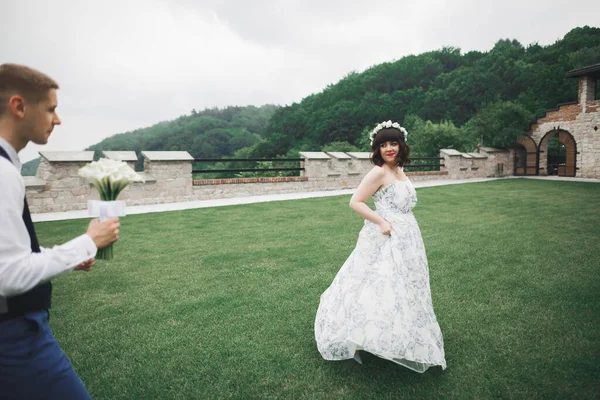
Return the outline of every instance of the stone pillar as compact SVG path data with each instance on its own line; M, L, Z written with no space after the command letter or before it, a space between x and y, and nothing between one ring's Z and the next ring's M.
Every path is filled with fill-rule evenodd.
M485 165L485 177L498 177L513 175L514 161L513 157L514 153L507 150L488 147L482 147L479 148L479 153L487 157L487 161Z
M488 171L494 169L495 165L491 166L489 161L488 156L479 152L470 152L465 153L471 157L471 162L469 174L469 178L481 177L496 176L494 175L488 175Z
M135 170L135 165L138 159L137 155L136 155L135 151L103 151L102 153L104 157L110 159L118 161L122 161L126 162L129 167Z
M40 153L40 163L36 175L36 183L27 186L27 196L31 213L73 211L87 208L87 201L92 192L91 187L87 181L78 175L78 170L85 165L93 160L94 151L71 152L46 151Z
M373 166L370 162L368 152L331 152L327 153L321 152L300 152L301 156L305 159L304 165L305 169L305 175L308 179L310 188L320 188L324 190L349 189L354 188L358 185L363 177Z
M595 100L596 88L596 79L591 76L581 76L579 82L578 101L581 106L582 112L586 113L588 102L591 102Z
M328 163L329 171L328 176L330 179L334 178L334 187L345 188L352 188L357 186L360 182L360 180L364 174L362 172L362 165L363 163L361 159L342 152L328 152L327 154L332 157Z
M441 171L447 171L449 179L463 179L489 177L498 176L497 169L497 164L495 160L489 158L488 154L479 152L462 153L452 149L442 149L439 156L444 159L444 166Z
M154 183L150 185L143 185L144 194L143 199L139 204L150 204L180 202L186 201L195 200L193 188L192 175L192 166L194 159L187 151L145 151L141 153L144 158L144 176L149 176L154 179Z
M330 172L329 167L330 156L323 152L300 152L301 157L304 158L304 168L305 168L303 176L307 177L309 181L309 186L312 188L326 188L328 177Z
M456 150L452 149L440 149L440 158L444 158L444 166L440 168L443 171L447 171L448 173L447 177L450 179L458 179L462 178L460 171L462 158L462 154Z
M356 173L359 178L359 182L375 165L370 161L370 152L348 152L346 153L352 157L351 166L351 170Z

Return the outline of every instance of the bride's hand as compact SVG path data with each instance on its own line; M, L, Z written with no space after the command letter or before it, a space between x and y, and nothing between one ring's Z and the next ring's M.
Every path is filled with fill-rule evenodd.
M384 220L384 221L379 224L379 228L380 228L382 234L386 235L390 235L392 227L390 223L389 222Z

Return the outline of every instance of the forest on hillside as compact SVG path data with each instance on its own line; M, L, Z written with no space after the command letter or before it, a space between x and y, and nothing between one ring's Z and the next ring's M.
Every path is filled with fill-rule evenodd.
M253 155L270 157L283 153L294 154L299 150L312 150L330 147L367 150L367 132L378 122L391 119L399 122L409 130L409 143L415 155L437 156L440 148L453 148L464 151L473 150L482 139L485 145L495 147L507 147L512 145L517 137L525 133L538 116L562 103L577 100L578 80L564 77L569 70L600 63L600 28L586 27L574 29L552 45L546 46L535 44L524 46L516 40L500 39L490 51L461 53L460 49L451 47L403 58L397 61L376 65L363 72L353 72L321 92L307 97L300 102L278 109L270 120L265 140L254 146Z
M91 146L86 150L185 150L196 158L251 158L298 157L298 151L347 151L368 150L368 131L379 122L390 119L399 122L408 129L412 154L416 156L438 156L440 148L453 148L463 151L472 151L481 141L488 147L510 147L517 137L525 133L538 116L562 103L577 100L577 80L564 77L569 70L600 63L600 28L584 26L573 29L554 44L543 46L536 43L525 46L516 40L501 39L487 52L474 51L463 53L460 48L448 47L375 65L362 72L350 72L338 82L293 104L285 106L270 105L205 109L148 127L115 135Z
M263 140L271 117L279 107L274 105L265 105L260 107L251 106L241 107L233 106L222 109L214 108L201 111L192 110L191 114L182 116L172 121L161 122L150 127L115 135L89 147L87 150L132 150L137 152L146 151L166 151L185 150L197 158L217 158L225 156L232 156L238 150L256 145Z

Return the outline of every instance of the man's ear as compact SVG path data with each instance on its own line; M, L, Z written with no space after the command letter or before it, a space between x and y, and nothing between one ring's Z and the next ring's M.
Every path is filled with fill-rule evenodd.
M19 95L14 95L9 98L9 112L13 114L16 118L22 119L25 117L26 103L23 97Z

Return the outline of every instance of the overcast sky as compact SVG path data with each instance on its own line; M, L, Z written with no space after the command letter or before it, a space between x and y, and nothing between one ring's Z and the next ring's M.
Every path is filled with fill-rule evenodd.
M58 112L64 123L55 129L46 146L29 145L20 154L22 162L35 158L40 150L81 150L109 136L189 114L191 110L236 105L291 104L338 81L351 71L362 71L372 65L448 46L458 47L464 52L474 50L489 51L500 38L516 39L524 45L535 43L550 45L577 26L600 26L600 0L581 0L570 2L551 0L412 0L379 1L341 0L53 0L0 0L0 63L9 62L25 64L45 72L60 83Z

